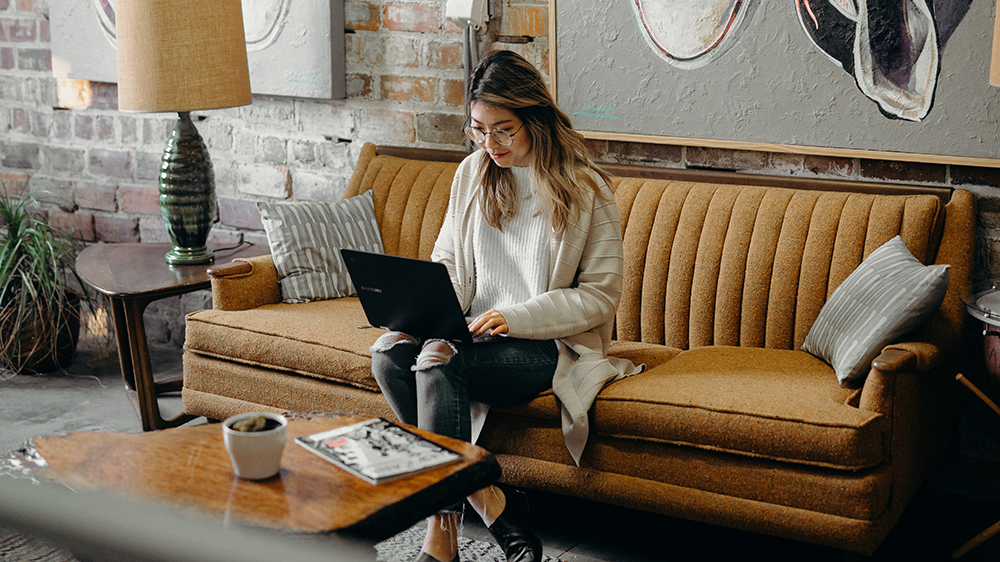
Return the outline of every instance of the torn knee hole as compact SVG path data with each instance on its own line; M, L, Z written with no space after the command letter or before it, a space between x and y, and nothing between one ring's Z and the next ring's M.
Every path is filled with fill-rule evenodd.
M429 369L434 367L448 364L457 351L451 344L443 340L431 340L426 343L417 358L416 364L412 369L416 371Z
M417 340L413 337L407 334L400 332L387 332L378 338L374 344L370 348L370 352L385 352L400 344L416 344Z

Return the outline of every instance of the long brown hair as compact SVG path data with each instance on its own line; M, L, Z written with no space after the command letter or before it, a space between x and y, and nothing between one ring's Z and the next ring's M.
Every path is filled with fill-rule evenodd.
M538 186L549 199L552 226L558 233L563 231L584 201L588 190L593 190L597 196L603 197L598 184L588 172L592 171L611 186L611 178L589 158L583 136L573 129L569 117L558 108L536 68L517 53L500 50L486 55L472 72L466 94L466 111L474 101L509 110L522 121L532 144L530 165ZM500 229L502 219L514 217L517 208L512 171L496 165L483 151L479 172L482 189L480 202L487 223Z

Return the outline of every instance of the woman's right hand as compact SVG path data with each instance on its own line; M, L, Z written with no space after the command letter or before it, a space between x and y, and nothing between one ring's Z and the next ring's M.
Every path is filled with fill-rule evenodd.
M470 332L475 336L479 336L487 334L491 336L505 335L509 332L509 327L504 317L499 311L492 309L478 316L469 326Z

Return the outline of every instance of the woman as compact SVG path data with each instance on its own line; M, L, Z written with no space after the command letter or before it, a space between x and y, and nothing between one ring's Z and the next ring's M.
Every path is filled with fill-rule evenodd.
M471 414L472 403L505 405L523 402L552 387L562 404L567 447L578 464L587 437L587 409L604 383L638 371L630 362L606 357L622 283L622 232L608 176L589 160L582 136L572 130L570 120L555 104L536 68L517 54L500 50L485 57L472 72L466 98L470 121L463 131L482 148L463 160L454 179L446 217L431 257L447 266L460 304L471 319L469 330L481 341L468 345L437 340L422 341L397 331L385 334L373 345L372 371L398 419L440 434L472 441L474 425L481 428L486 409ZM495 486L467 497L511 561L541 561L541 542L525 527L524 506ZM460 504L431 517L419 562L456 560Z

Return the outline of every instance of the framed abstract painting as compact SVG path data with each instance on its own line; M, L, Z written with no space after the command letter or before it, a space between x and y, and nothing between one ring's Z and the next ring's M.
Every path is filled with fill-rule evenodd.
M575 127L591 138L807 154L1000 167L1000 89L989 85L994 18L994 3L968 0L619 0L550 0L551 76L559 105L572 116Z
M345 96L344 34L340 31L344 26L344 0L241 0L252 92L258 94L324 99L339 99ZM50 12L53 74L58 78L70 78L112 83L117 82L115 0L49 0Z

